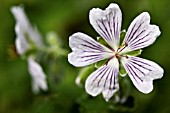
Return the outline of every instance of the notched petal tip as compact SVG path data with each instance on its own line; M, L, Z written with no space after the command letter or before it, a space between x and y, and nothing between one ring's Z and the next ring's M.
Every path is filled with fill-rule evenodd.
M84 37L85 34L80 32L79 32L72 34L69 38L69 46L72 50L75 46L74 44L76 43L74 43L76 39L77 40L79 38Z
M72 54L71 52L68 56L68 61L73 65L77 67L86 66L104 59L108 58L112 55L112 51L106 47L102 45L93 39L89 36L85 34L79 32L77 33L76 33L69 37L69 45L72 50Z
M149 20L150 18L150 14L147 12L143 12L138 16L146 16Z
M102 10L98 8L92 8L94 9L90 10L89 17L90 23L96 31L97 32L99 33L102 38L104 38L104 39L113 49L117 49L119 44L120 36L121 25L122 19L122 14L120 9L118 5L113 3L111 4L104 10Z
M144 81L141 85L140 83L140 86L136 86L137 89L141 92L145 94L146 94L150 93L153 89L153 81L149 81L149 83L147 80L145 83Z
M94 97L101 93L102 92L102 88L100 88L96 86L92 85L92 79L91 81L92 77L90 76L86 79L85 84L85 89L87 93Z
M152 28L153 30L154 32L155 30L155 37L158 37L161 33L159 26L155 25L149 25L154 28Z
M162 78L163 76L164 71L163 70L159 65L151 61L137 57L128 56L130 57L127 59L125 59L125 58L121 61L125 68L130 78L137 89L141 92L146 94L151 92L153 89L153 80Z
M19 6L14 6L10 8L11 12L14 14L15 13L22 12L24 10L23 7Z
M142 13L133 20L129 27L124 40L123 43L127 43L129 45L123 50L124 54L126 52L128 52L139 49L146 47L154 43L156 39L160 34L161 33L158 26L150 24L150 16L148 12L144 12Z
M113 8L118 9L119 7L116 3L112 3L106 8Z
M107 102L111 97L112 97L119 88L118 79L118 75L119 65L117 59L115 58L116 59L112 59L108 64L108 65L101 66L101 67L91 74L86 80L85 84L85 88L87 93L93 96L96 96L101 93L103 94L103 96ZM111 64L115 63L115 65L114 66Z
M113 95L119 90L119 86L116 86L116 89L107 89L102 92L104 99L108 102Z
M82 65L84 64L77 58L76 57L75 53L73 52L71 53L69 53L68 56L68 62L74 66L77 67L81 67L86 65Z
M112 3L105 9L108 10L113 9L111 10L115 9L113 10L117 9L120 10L120 8L117 4L113 3ZM90 10L90 14L89 15L97 13L101 11L104 11L99 8L93 8Z
M115 3L111 3L106 9L106 11L107 9L109 14L111 10L114 11L118 12L119 14L121 11L120 7L116 4Z

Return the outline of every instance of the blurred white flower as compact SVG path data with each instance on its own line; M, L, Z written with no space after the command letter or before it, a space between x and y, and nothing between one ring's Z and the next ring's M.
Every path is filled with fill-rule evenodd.
M42 46L42 40L41 40L42 38L36 27L33 28L30 23L26 15L25 14L24 9L20 6L15 6L11 8L11 11L14 16L14 17L16 21L15 30L17 38L16 39L16 47L18 54L22 54L26 52L27 50L31 48L31 45L28 43L33 43L35 47L36 46L38 47Z
M106 101L107 101L119 90L118 77L119 70L121 62L133 83L138 90L144 93L150 93L153 89L153 80L161 78L163 75L164 70L160 66L153 62L145 59L129 55L128 56L128 52L140 49L148 46L154 43L156 39L160 34L160 31L158 26L150 24L150 15L146 12L142 13L133 20L128 29L123 42L120 46L120 37L122 18L122 14L120 9L117 4L111 3L104 11L98 8L93 8L90 12L89 16L90 22L93 27L108 44L108 47L104 46L97 42L89 36L82 33L76 33L69 37L69 45L73 52L68 55L68 62L77 67L80 67L89 65L105 59L108 59L106 63L90 75L86 80L85 84L85 88L88 93L93 96L97 96L98 94L102 93Z
M48 90L47 84L46 81L46 77L45 73L44 73L42 68L35 60L31 55L28 59L28 69L30 74L32 78L32 89L35 94L37 94L39 91L41 89L45 91Z
M26 16L23 8L19 6L15 6L11 8L11 11L14 16L16 20L15 30L16 34L16 48L19 55L22 55L30 49L33 47L31 46L41 47L43 43L42 44L41 36L37 29L32 27L29 21ZM46 76L41 67L35 60L33 56L34 55L29 55L27 60L28 64L28 70L32 78L32 89L34 93L38 93L40 89L44 90L45 91L48 89L46 80Z

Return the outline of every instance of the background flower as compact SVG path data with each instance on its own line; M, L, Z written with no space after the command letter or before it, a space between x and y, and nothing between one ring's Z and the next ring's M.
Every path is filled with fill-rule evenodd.
M170 73L169 69L170 65L168 57L170 53L169 47L170 27L170 23L168 14L170 9L169 4L169 0L158 1L154 0L88 0L80 0L82 1L74 0L23 0L25 1L17 0L8 1L4 0L0 0L0 18L1 22L0 31L0 88L1 91L0 96L0 112L5 113L22 113L24 112L35 113L39 112L48 113L107 113L111 112L118 113L148 113L152 112L157 113L168 112L170 111L169 107L170 101L169 97L170 93L168 89L170 78ZM56 60L48 58L48 62L43 59L41 63L44 70L48 75L53 75L48 77L50 92L42 93L38 95L33 95L31 91L31 87L30 83L31 79L28 72L27 63L19 58L15 50L15 30L14 32L15 21L10 11L11 6L17 5L22 3L27 14L31 22L34 22L39 30L43 36L50 31L56 31L63 43L63 47L70 51L71 51L68 46L68 37L72 34L78 31L86 33L90 36L94 37L98 36L97 32L92 28L88 21L89 15L88 13L90 9L97 7L104 9L112 2L119 4L123 14L123 20L122 29L127 29L130 23L140 12L147 11L152 16L151 23L155 23L160 26L160 29L162 33L154 45L144 49L140 57L155 61L163 67L165 71L163 79L154 82L154 90L149 95L145 95L136 90L133 85L126 85L129 83L128 78L125 85L121 84L125 87L127 86L131 90L132 94L128 99L128 103L115 105L114 103L106 103L101 94L100 96L94 98L90 97L83 89L74 84L76 78L81 68L72 67L67 61L67 57L62 57ZM46 40L44 36L42 40Z
M43 46L42 42L42 38L37 30L37 29L32 28L31 24L30 24L29 20L28 20L23 8L19 6L15 6L11 8L11 11L14 16L16 20L15 30L16 34L16 40L15 44L17 52L22 56L26 54L26 52L27 52L35 48L36 49L35 47L40 48ZM26 57L28 64L28 70L31 76L32 80L32 90L36 95L42 88L42 90L47 91L48 87L47 85L46 76L44 72L43 71L42 67L37 63L35 58L33 57L37 54L35 53L30 53L30 55L26 56L27 58Z

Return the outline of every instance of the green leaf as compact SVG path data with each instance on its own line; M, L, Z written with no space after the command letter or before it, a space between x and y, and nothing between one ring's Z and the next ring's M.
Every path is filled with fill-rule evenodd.
M142 53L142 49L140 49L126 53L127 55L136 56L140 55Z
M107 42L101 37L97 37L97 41L101 44L107 46L108 46Z
M76 77L76 81L75 81L77 85L81 87L82 86L84 85L86 79L95 69L94 65L90 65L90 66L82 68L79 73L77 79Z
M124 77L124 75L125 77L127 73L125 69L121 63L120 62L119 70L119 74Z
M67 50L62 48L62 43L59 37L55 32L51 31L52 32L48 32L46 36L46 40L47 44L48 44L50 45L46 47L46 50L47 54L48 54L54 57L55 58L62 56L67 56L68 52Z
M120 45L122 43L126 34L126 30L122 30L120 34Z
M29 57L31 55L35 55L37 53L37 49L32 47L33 48L28 49L24 54L25 57Z
M61 46L61 41L59 37L55 32L51 31L52 32L48 32L46 36L46 41L49 45L53 46L53 45L57 46L55 45L60 46Z
M99 68L103 65L105 64L108 59L100 61L99 61L95 63L95 68Z

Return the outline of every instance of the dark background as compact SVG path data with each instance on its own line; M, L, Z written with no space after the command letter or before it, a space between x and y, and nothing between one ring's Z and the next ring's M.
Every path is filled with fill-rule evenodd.
M170 87L170 59L170 13L169 0L0 0L0 113L80 113L126 113L130 112L137 113L170 113ZM24 5L26 14L27 14L31 22L36 25L44 37L50 31L55 31L60 37L63 43L63 47L69 51L71 51L68 45L68 39L70 35L76 32L83 32L95 38L98 35L89 23L89 11L94 7L98 7L104 9L112 2L117 3L121 8L123 16L123 20L122 29L127 29L132 20L143 11L149 12L151 16L151 23L158 25L161 31L161 34L154 44L144 50L140 56L141 57L154 61L164 68L165 73L162 79L154 81L154 90L149 94L145 95L140 92L132 85L132 90L130 94L134 97L134 101L129 103L133 103L134 105L127 107L122 107L105 102L101 95L95 98L93 98L87 95L83 87L81 88L75 85L75 79L80 69L72 66L67 62L67 57L61 57L58 59L53 60L53 67L44 67L48 77L49 88L49 92L42 92L38 95L34 95L31 90L31 79L27 69L27 62L18 56L15 51L15 33L14 31L15 21L10 11L10 8L15 5L22 4Z

